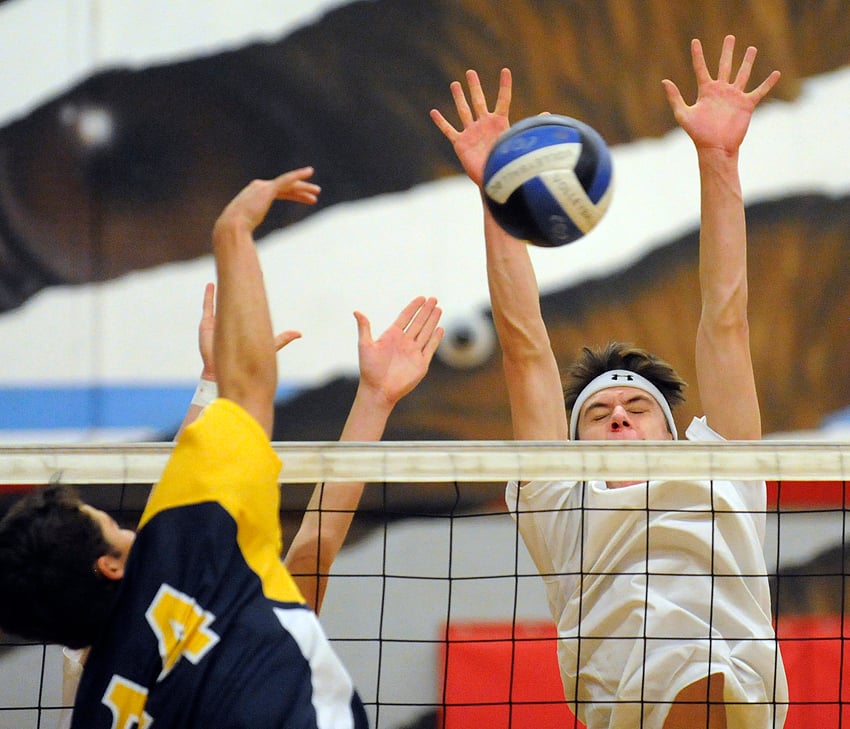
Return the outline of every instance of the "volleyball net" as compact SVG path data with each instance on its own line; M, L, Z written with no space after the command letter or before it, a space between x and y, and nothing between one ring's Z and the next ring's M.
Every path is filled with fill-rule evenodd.
M558 640L540 573L528 552L504 498L507 480L767 481L764 548L778 640L788 677L790 703L786 727L850 726L850 685L846 617L850 443L765 441L741 443L527 443L477 442L274 443L284 465L281 477L283 531L291 538L316 482L367 481L368 486L346 545L334 565L320 621L354 680L375 729L475 729L479 727L580 727L564 698L556 651ZM0 447L0 480L3 510L26 490L57 480L77 486L85 501L112 514L123 525L134 526L170 454L171 444ZM8 635L0 645L0 729L58 727L69 699L62 692L62 649L22 642Z

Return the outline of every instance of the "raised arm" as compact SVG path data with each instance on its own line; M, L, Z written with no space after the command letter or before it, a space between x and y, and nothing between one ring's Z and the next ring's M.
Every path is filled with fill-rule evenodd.
M563 440L567 438L567 423L559 371L540 309L538 285L526 242L513 238L496 223L484 202L482 183L484 164L496 140L509 126L509 112L512 90L512 81L509 69L502 69L500 87L494 110L489 110L477 73L470 70L465 74L470 96L468 102L460 82L453 82L450 87L462 128L458 130L437 109L431 110L431 118L451 143L468 176L479 188L482 197L488 280L494 321L502 352L503 366L510 403L514 437L518 440Z
M358 347L360 379L355 399L341 435L340 441L377 441L382 437L389 416L396 404L421 381L443 336L443 329L438 326L441 313L434 298L417 297L405 307L394 322L377 340L373 340L369 321L361 312L355 312L359 336ZM343 544L363 492L364 483L319 483L314 491L299 528L284 560L307 602L318 613L321 607L331 566Z
M274 400L277 383L277 372L274 337L262 273L254 245L253 232L263 220L273 202L279 199L292 200L310 204L316 201L319 187L307 181L314 171L309 166L283 174L272 180L254 180L229 203L216 222L213 231L213 247L216 263L218 283L214 336L214 356L219 395L237 403L253 416L271 438Z
M732 78L735 37L730 35L724 39L716 80L710 76L699 40L692 41L691 52L699 94L694 105L687 105L674 82L664 79L663 84L676 120L693 141L697 152L701 190L700 258L701 315L696 338L695 361L700 398L709 425L727 439L757 439L761 437L761 421L751 358L747 309L746 220L738 167L739 151L755 108L780 78L775 70L754 91L746 91L756 53L754 46L747 48L737 74Z

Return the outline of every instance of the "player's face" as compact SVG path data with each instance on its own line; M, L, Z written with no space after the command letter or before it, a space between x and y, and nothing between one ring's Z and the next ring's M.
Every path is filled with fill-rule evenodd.
M87 504L83 504L80 508L94 519L101 527L104 537L113 549L112 556L117 558L123 567L136 536L134 531L127 529L122 529L110 515Z
M650 395L642 390L631 387L612 387L600 391L592 396L584 403L579 417L578 432L581 441L605 440L669 440L673 437L668 428L664 413L656 400Z

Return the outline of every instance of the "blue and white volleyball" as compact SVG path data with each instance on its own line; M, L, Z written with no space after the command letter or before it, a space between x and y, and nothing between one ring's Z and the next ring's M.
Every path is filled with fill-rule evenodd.
M576 241L592 230L603 217L610 203L613 187L613 163L608 145L595 129L580 121L561 115L541 115L522 120L511 127L497 140L486 162L483 179L486 201L496 221L510 234L539 246L556 247Z

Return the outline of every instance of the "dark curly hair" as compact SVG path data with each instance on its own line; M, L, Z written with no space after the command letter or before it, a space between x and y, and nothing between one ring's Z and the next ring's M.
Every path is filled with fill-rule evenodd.
M54 484L31 492L14 504L0 522L0 630L23 638L81 648L92 644L102 628L115 603L119 582L102 577L95 569L97 558L112 551L99 525L92 516L81 509L82 502L76 492L66 485Z
M671 408L684 401L683 389L687 386L685 382L668 363L645 350L623 343L612 341L602 348L592 349L584 346L580 355L565 373L563 383L564 401L569 413L583 389L596 377L610 370L621 369L634 372L644 377L656 386L664 396Z

